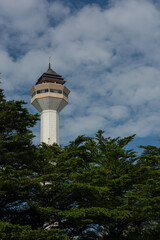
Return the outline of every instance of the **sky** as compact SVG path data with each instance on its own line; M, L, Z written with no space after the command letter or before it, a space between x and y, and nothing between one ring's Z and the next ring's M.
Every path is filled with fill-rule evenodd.
M60 145L65 145L79 135L85 134L93 137L99 129L104 131L106 137L123 137L136 134L134 145L159 145L160 133L160 5L159 1L146 0L44 0L0 0L0 67L2 87L8 100L23 100L27 102L27 107L32 114L37 112L30 103L29 91L39 78L48 68L49 57L51 57L51 65L53 70L64 77L67 86L71 91L68 105L60 114ZM36 144L40 143L40 123L38 122L33 131L36 136L34 141Z

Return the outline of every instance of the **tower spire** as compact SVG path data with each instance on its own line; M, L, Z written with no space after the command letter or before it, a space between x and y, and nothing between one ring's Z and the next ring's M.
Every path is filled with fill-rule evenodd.
M50 61L51 57L49 57L49 69L51 69L51 65Z

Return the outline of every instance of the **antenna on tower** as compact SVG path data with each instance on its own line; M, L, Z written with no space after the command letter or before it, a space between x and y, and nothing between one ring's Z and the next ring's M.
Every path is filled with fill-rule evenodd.
M51 65L50 61L51 57L49 57L49 69L51 69Z

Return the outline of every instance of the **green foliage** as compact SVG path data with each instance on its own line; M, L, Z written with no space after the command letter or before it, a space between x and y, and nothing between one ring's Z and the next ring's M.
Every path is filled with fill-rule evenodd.
M34 211L31 212L31 209L27 203L28 201L32 201L34 197L33 186L29 178L32 175L33 171L31 167L31 160L35 155L35 148L32 143L33 134L29 128L34 126L38 118L37 115L29 114L27 109L23 107L24 102L20 101L6 101L3 94L3 91L0 91L0 207L0 217L1 221L10 221L14 223L24 222L24 224L29 222L32 215L34 215Z
M41 152L50 167L45 162L44 167L47 166L48 170L38 177L43 184L42 189L43 200L40 201L52 210L49 219L49 225L57 221L61 229L71 238L78 237L78 239L136 239L158 239L159 225L159 192L160 188L159 169L159 155L160 150L154 147L154 153L150 148L149 156L146 152L146 147L144 152L141 156L137 156L133 150L128 150L124 147L135 137L131 136L123 139L119 138L113 139L103 137L103 132L99 131L95 138L80 136L62 150L57 146L42 146ZM52 158L47 159L45 152L47 153L53 150Z
M159 239L160 221L160 149L152 146L140 147L144 149L143 153L139 156L132 150L128 150L126 147L129 142L133 140L134 136L123 138L105 138L102 131L98 131L95 137L80 136L63 148L55 144L51 146L44 144L35 147L32 143L33 134L30 129L35 123L37 119L37 115L31 115L23 106L23 102L6 101L2 91L0 91L0 222L0 239L4 240L11 239L80 239L90 239L131 240L135 239L142 240L146 240Z
M103 136L98 133L96 139L83 136L78 137L75 141L65 148L63 152L57 156L57 164L48 181L53 183L49 187L46 192L49 196L47 205L49 205L55 208L55 214L57 214L57 220L60 224L60 227L65 230L70 237L76 236L77 232L83 237L87 238L89 232L94 231L94 240L96 231L99 237L100 232L107 236L121 234L123 229L132 213L128 210L126 192L132 188L132 181L131 176L134 175L134 171L135 167L133 163L136 159L135 153L132 151L128 151L122 148L127 143L133 138L131 137L123 139L116 138L118 139L103 138Z
M44 230L43 227L44 223L51 214L51 210L38 203L41 198L40 194L42 194L42 184L35 179L40 176L41 162L41 155L45 156L41 152L41 148L37 147L32 144L33 135L30 129L35 124L39 116L30 114L27 109L22 106L26 103L19 101L6 101L2 90L0 90L0 222L0 239L9 240L21 239L25 240L32 239L36 240L40 239L69 239L60 230L56 229ZM49 153L47 153L46 160L48 156L51 160ZM43 166L46 164L43 161Z
M31 230L31 228L32 227L28 226L12 225L12 224L5 222L0 222L0 239L5 240L44 240L67 240L68 238L67 236L63 235L61 231L59 230L52 229L50 230L44 230L41 228L36 229L38 230Z

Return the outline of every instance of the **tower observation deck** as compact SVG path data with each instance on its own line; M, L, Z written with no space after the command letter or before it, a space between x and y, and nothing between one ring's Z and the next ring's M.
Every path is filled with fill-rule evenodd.
M65 82L65 81L62 76L58 74L54 71L51 68L50 64L49 62L49 67L47 71L41 75L41 76L37 81L36 83L29 92L31 96L31 103L41 114L41 141L50 145L54 143L60 144L59 143L59 113L68 103L68 98L70 91L67 87L64 86Z

